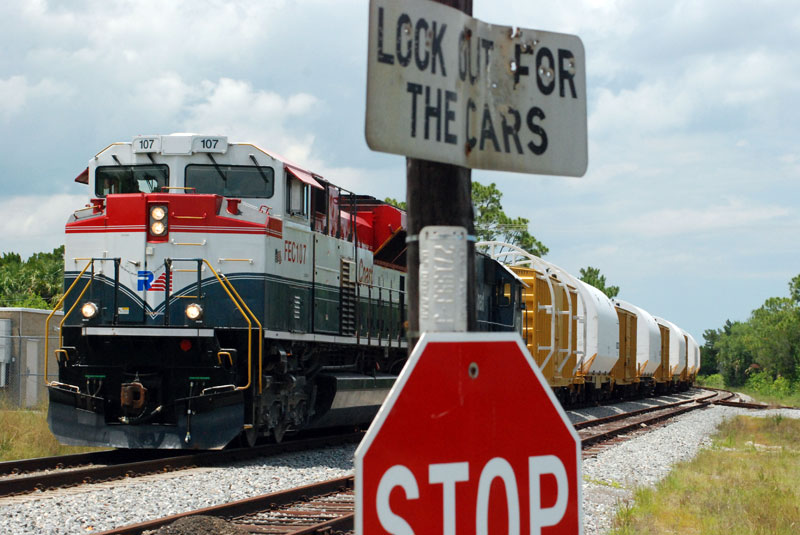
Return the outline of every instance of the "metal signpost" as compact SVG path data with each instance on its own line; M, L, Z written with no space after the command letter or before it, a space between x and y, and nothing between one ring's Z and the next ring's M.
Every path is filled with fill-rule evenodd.
M356 532L361 534L466 533L581 533L580 490L580 447L576 433L517 333L473 335L476 329L474 275L474 225L471 198L471 168L582 177L588 162L585 53L581 40L573 35L489 24L472 18L472 0L370 0L366 135L371 150L407 155L407 267L409 360L356 453Z

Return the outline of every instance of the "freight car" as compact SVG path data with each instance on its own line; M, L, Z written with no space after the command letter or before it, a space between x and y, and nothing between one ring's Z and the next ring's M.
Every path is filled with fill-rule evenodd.
M526 284L522 291L523 313L520 331L528 349L563 406L611 399L649 395L687 389L693 382L700 364L699 347L691 336L669 321L651 316L647 311L628 302L609 298L600 291L576 278L561 268L513 245L500 242L485 242L476 244L493 258L508 266ZM687 367L687 346L690 354Z
M90 187L90 203L71 214L66 225L64 317L60 322L61 342L55 350L59 378L49 383L49 425L61 443L132 448L221 448L237 437L247 445L264 435L280 441L284 435L303 428L369 423L406 360L405 213L374 198L349 192L275 154L246 143L231 143L223 136L178 134L135 137L132 142L112 144L96 155L76 180ZM511 270L479 254L479 323L484 330L508 330L520 325L519 282Z

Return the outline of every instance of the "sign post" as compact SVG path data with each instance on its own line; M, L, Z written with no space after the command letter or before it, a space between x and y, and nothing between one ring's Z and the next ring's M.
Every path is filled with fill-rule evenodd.
M580 443L576 432L517 333L436 333L423 335L355 455L356 473L356 533L410 535L415 533L472 534L499 533L549 535L582 533L581 506Z
M407 248L410 358L356 453L356 533L411 535L415 533L476 534L499 533L549 535L582 533L581 511L580 442L572 426L517 333L430 332L463 330L476 331L474 282L474 226L471 197L471 168L582 177L588 164L585 57L583 45L577 36L488 24L471 17L473 0L370 0L366 127L366 140L372 150L407 155ZM424 272L438 276L455 291L448 296L432 280L420 281L420 256L425 258ZM467 279L466 300L461 294L454 280ZM426 289L424 310L420 312L420 287ZM466 274L457 268L466 263Z

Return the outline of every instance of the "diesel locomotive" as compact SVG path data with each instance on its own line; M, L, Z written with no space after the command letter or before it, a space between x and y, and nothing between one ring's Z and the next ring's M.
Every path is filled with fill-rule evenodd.
M75 180L89 187L88 204L70 214L65 230L65 289L58 347L47 349L57 367L57 379L48 381L50 429L63 444L127 448L219 449L236 440L250 446L261 436L278 440L299 429L368 423L375 414L406 360L406 213L372 197L352 193L285 159L251 144L229 142L225 136L174 134L135 137L131 142L114 143L98 153ZM478 322L483 330L521 330L523 282L511 269L481 253L476 258Z

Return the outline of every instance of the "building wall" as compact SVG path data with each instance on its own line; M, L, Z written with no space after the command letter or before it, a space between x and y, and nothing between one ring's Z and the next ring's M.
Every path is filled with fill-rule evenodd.
M50 311L24 308L0 308L0 375L5 374L0 380L0 396L6 403L22 407L33 407L46 402L47 396L44 373L45 369L45 324ZM49 345L48 380L56 380L58 370L54 352L59 346L59 325L64 313L60 311L50 320Z

